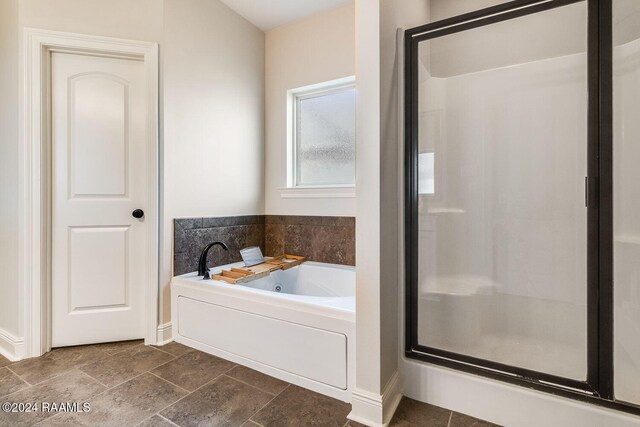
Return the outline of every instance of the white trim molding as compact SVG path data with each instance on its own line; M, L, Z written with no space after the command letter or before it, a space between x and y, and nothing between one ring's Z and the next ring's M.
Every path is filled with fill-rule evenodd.
M151 231L148 238L146 267L147 277L145 302L146 308L145 344L155 344L157 339L158 311L158 257L159 221L158 195L159 181L158 144L158 44L154 43L26 28L23 34L23 68L21 76L22 94L20 119L19 186L20 212L19 237L19 279L23 287L22 292L24 335L24 357L36 357L48 351L51 347L50 282L50 201L49 136L50 99L49 94L49 58L52 51L89 53L104 56L138 58L144 61L147 90L147 162L149 190L146 211Z
M328 187L320 186L299 186L297 187L284 187L279 189L281 197L285 199L317 199L340 198L356 198L356 186L326 186Z
M173 341L172 329L172 325L171 321L158 326L157 330L157 334L156 345L160 346L165 345Z
M352 410L348 418L359 423L374 427L387 427L389 424L402 398L400 376L398 372L396 371L385 386L382 395L377 395L367 391L356 388L352 394Z
M24 340L16 337L10 333L5 330L0 329L0 354L6 358L11 361L18 361L24 358Z

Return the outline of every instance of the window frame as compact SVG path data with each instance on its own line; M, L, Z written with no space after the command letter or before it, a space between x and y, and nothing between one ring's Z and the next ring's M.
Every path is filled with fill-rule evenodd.
M322 96L326 96L351 90L355 90L355 75L288 90L287 95L287 182L282 197L294 197L295 190L301 190L300 194L308 195L310 189L316 197L323 197L323 192L327 192L327 197L355 197L355 183L339 183L314 185L310 184L299 184L299 178L298 145L299 137L298 120L301 101ZM354 158L354 169L356 167Z

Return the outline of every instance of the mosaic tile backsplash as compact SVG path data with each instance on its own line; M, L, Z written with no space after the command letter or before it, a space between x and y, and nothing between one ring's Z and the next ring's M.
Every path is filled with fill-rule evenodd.
M201 251L209 242L222 241L228 245L230 251L225 251L218 246L209 251L208 266L225 264L242 260L238 250L250 246L260 246L265 255L274 256L286 253L306 256L308 260L347 265L355 265L355 217L294 216L278 215L251 215L246 216L199 218L179 218L174 220L174 275L180 275L197 270L198 259Z

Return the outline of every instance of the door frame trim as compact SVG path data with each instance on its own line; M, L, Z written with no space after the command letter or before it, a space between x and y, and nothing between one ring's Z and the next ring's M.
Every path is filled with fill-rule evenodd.
M19 186L20 215L19 234L19 282L22 286L21 293L24 342L24 357L38 357L51 349L51 179L46 179L51 176L50 87L50 54L54 51L84 53L106 56L136 58L144 61L147 96L147 159L148 181L147 202L145 209L149 229L146 255L145 314L145 344L156 344L158 323L159 249L159 193L158 44L154 43L80 34L25 28L23 33L22 102L20 111Z

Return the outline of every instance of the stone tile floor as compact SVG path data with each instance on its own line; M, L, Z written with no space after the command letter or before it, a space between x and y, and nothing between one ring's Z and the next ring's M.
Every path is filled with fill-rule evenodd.
M149 427L182 426L241 426L245 427L316 426L356 427L362 425L346 419L350 409L349 404L318 394L247 368L176 343L171 343L161 347L144 346L141 341L124 342L61 348L52 351L41 357L13 363L0 356L0 402L32 403L89 402L90 412L53 412L9 413L0 411L0 426L16 427L23 426L142 426ZM403 398L392 422L393 426L483 427L491 424L438 407Z

